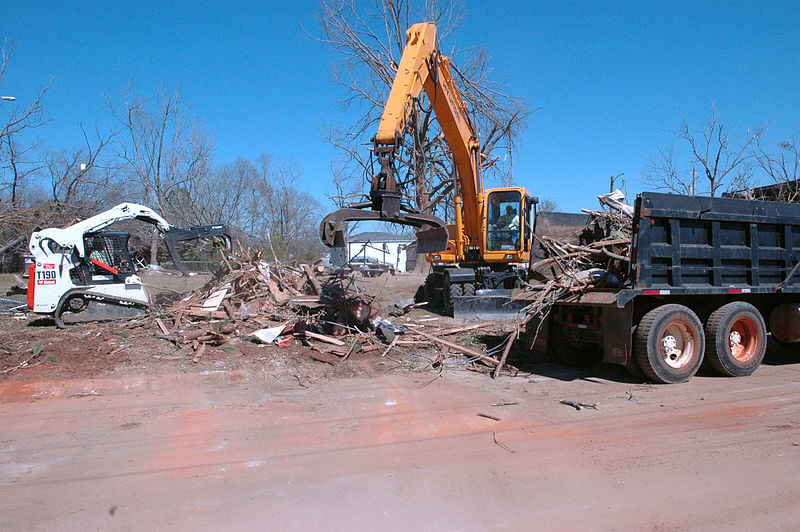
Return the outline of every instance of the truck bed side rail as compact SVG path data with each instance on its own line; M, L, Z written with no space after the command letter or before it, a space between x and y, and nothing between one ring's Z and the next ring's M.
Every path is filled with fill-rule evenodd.
M800 275L795 274L800 255L800 204L720 198L675 195L645 192L636 199L630 277L633 281L633 289L621 291L618 305L622 305L637 295L740 293L800 292Z

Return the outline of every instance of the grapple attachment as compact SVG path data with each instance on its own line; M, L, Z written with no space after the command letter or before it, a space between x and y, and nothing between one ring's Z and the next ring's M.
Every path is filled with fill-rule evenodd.
M231 233L226 225L222 224L209 225L194 227L190 229L185 229L173 227L165 234L165 243L171 258L176 268L184 274L182 275L189 275L181 260L176 248L176 243L187 240L202 239L220 239L229 251L232 247L233 239Z
M327 246L334 249L331 256L340 258L345 255L341 250L346 247L345 237L348 221L378 221L408 226L416 228L417 253L428 253L446 250L448 242L448 231L444 221L433 215L416 212L401 204L401 197L394 175L394 151L401 141L397 138L393 144L380 146L376 143L374 149L380 164L380 170L372 179L369 197L370 201L351 205L328 214L322 221L320 227L321 240Z
M322 220L320 227L321 240L327 246L333 248L344 248L347 223L353 221L379 221L398 224L416 228L417 248L417 253L427 253L445 250L448 242L448 234L445 222L434 215L406 212L398 212L391 216L385 216L383 211L367 209L371 204L362 205L356 205L340 209L329 214Z

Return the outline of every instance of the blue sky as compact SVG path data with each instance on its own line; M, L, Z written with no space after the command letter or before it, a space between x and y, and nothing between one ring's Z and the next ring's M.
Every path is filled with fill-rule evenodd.
M703 121L714 104L730 127L744 128L767 123L770 141L800 135L800 1L742 2L543 2L467 0L463 23L442 47L446 49L485 45L492 55L495 75L507 83L507 93L526 98L531 107L540 109L532 115L514 160L515 181L542 198L553 199L563 211L596 206L595 194L606 192L609 176L624 173L631 193L641 191L640 177L658 146L673 142L668 132L679 124L681 112L693 123ZM51 149L77 147L81 141L78 124L108 121L104 105L107 95L117 96L132 77L140 94L153 94L159 87L178 87L212 134L218 163L268 152L295 162L303 170L302 185L323 200L333 158L340 156L325 142L323 126L333 122L348 123L348 115L339 104L342 94L331 78L332 52L306 36L302 28L318 34L316 0L285 2L47 2L11 0L0 9L0 37L16 39L16 50L0 86L0 94L17 96L16 105L25 104L52 75L54 84L44 103L53 120L38 132Z

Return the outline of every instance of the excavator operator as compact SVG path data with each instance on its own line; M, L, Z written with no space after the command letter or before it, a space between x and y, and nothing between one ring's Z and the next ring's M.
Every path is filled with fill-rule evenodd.
M496 224L496 228L500 230L516 230L519 225L519 218L518 214L513 206L507 205L505 214L499 217Z

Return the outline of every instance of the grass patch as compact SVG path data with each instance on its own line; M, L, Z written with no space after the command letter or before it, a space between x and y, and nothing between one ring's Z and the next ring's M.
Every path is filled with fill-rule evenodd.
M42 342L36 342L31 349L31 350L33 354L33 358L37 357L46 349L47 345L46 343Z
M220 347L221 350L230 355L238 353L238 348L237 350L234 346L224 345Z
M7 346L0 346L0 350L2 350L9 354L15 354L16 352L14 349Z

